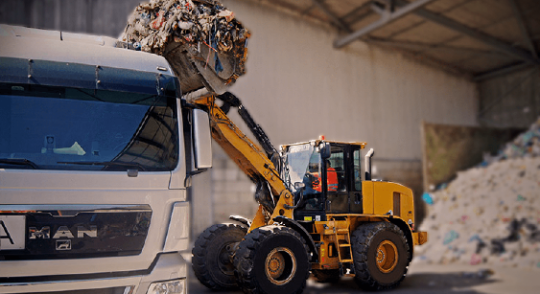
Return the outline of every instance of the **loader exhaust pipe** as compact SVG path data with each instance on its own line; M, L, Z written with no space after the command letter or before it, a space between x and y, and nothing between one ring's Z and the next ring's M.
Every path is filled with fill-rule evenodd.
M372 147L367 153L365 156L365 180L368 181L372 179L371 168L371 158L373 157L374 153L374 151Z

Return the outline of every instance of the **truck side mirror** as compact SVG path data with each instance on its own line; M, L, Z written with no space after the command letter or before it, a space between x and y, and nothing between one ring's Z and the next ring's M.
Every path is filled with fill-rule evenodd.
M321 142L320 149L320 154L322 159L326 159L330 158L331 154L330 144L326 142L322 143Z
M212 167L212 161L211 134L208 114L206 112L199 109L192 109L192 116L193 120L192 129L193 140L194 166L196 170L207 169Z

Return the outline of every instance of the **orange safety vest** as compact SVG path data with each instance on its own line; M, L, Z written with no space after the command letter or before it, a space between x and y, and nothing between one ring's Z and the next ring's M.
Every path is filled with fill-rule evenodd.
M330 167L327 170L327 181L328 191L330 192L334 192L338 190L338 180L337 173L334 168ZM319 174L317 173L312 174L319 179L314 181L313 185L313 189L318 192L322 192L322 187Z

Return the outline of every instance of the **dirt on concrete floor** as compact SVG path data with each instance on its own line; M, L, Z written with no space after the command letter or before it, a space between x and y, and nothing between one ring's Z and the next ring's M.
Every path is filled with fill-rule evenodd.
M539 271L531 271L515 268L457 265L423 265L412 264L409 269L409 274L397 289L377 293L389 293L402 294L425 293L450 294L450 293L469 294L483 293L488 294L507 294L511 293L528 294L540 294L540 280L538 276ZM310 278L304 293L309 294L336 293L344 294L362 292L356 285L352 278L343 278L338 284L320 284ZM188 277L188 293L192 294L205 293L215 293L199 283L190 266ZM190 265L191 254L185 252L184 257ZM234 292L219 292L241 294L241 290Z

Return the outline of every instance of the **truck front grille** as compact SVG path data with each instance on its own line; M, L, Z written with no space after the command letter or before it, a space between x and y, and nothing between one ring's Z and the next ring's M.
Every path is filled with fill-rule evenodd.
M61 291L49 292L45 292L48 294L132 294L134 289L133 285L128 287L123 287L105 288L95 289L77 290ZM21 293L24 294L31 294L42 293L40 292L30 292L26 293Z

